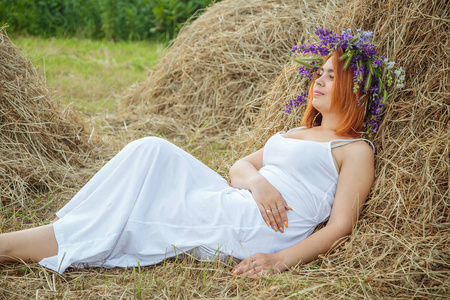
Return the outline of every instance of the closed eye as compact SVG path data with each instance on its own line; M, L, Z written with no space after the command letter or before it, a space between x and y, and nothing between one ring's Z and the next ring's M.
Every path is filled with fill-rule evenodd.
M319 77L323 76L323 73L316 73L315 75L315 79L319 78ZM330 75L333 73L330 73L329 77L330 79L334 79L334 75Z
M332 68L328 68L326 69L322 68L318 70L317 71L315 75L315 79L316 79L322 76L326 73L328 74L330 79L333 80L334 78L334 70Z

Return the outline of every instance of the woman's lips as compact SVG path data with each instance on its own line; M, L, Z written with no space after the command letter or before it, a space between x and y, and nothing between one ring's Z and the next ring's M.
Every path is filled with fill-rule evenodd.
M315 96L320 96L324 94L319 91L315 90L313 92L314 97Z

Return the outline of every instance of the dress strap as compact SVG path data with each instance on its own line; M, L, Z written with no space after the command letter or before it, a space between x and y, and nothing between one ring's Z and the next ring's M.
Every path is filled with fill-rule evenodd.
M335 148L346 145L347 144L357 141L363 140L369 143L372 147L374 154L375 152L375 147L373 143L370 140L362 138L357 138L359 139L353 139L349 140L343 139L335 139L331 141L330 140L331 146L331 148ZM337 142L339 143L334 144L332 143Z
M374 153L375 153L375 147L373 143L369 140L364 138L358 138L356 139L335 139L330 141L331 145L331 148L335 148L357 141L363 140L367 142L371 145L372 148ZM299 129L303 129L308 127L304 126L299 126L301 127L296 127L291 129L286 132L282 131L282 133L286 133L287 134L294 130ZM335 142L340 142L336 144L332 144Z

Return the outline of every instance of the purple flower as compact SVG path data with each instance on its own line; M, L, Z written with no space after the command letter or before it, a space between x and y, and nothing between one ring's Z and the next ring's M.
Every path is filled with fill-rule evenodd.
M371 31L363 31L361 36L359 38L362 42L367 43L369 43L369 39L373 36L373 32Z
M379 90L379 87L377 86L374 86L370 87L368 92L371 94L378 94Z
M366 66L362 65L359 67L359 71L362 73L366 72L365 71L365 67Z
M302 78L309 78L311 81L312 77L311 69L308 68L304 66L301 66L299 69L299 73Z
M364 41L358 40L353 44L355 46L353 47L359 48L363 48L365 44L362 42Z
M383 64L383 61L379 59L375 60L374 59L373 66L374 68L379 67Z
M368 123L369 121L369 123L372 127L372 130L375 134L378 131L379 127L379 120L377 119L369 119Z
M351 28L346 28L348 29L343 29L342 32L341 36L348 35L352 34L351 33Z
M286 108L282 110L284 111L283 112L287 114L291 112L292 109L298 106L307 102L308 96L308 92L302 94L295 99L293 100L291 100L286 104Z
M331 35L333 35L333 32L323 28L315 28L317 29L315 33L315 34L319 36L319 38L321 38Z
M379 56L376 51L376 46L370 41L373 36L373 31L362 31L360 27L354 37L352 33L351 29L343 29L340 35L323 28L316 27L315 33L320 40L317 44L293 46L291 52L295 52L305 54L312 54L324 56L330 54L336 49L341 47L345 53L351 57L350 66L353 71L354 87L353 89L356 94L360 90L360 96L358 100L358 105L363 99L367 99L367 114L364 121L364 127L369 132L377 132L381 121L381 114L384 107L382 95L387 92L380 88L381 78L384 74L388 74L387 86L392 85L392 78L393 72L397 77L397 87L404 87L403 81L405 77L403 68L394 67L395 62L389 62L387 58L383 55ZM289 101L283 111L287 113L300 104L305 103L308 96L304 93L295 99ZM317 70L316 62L309 62L312 68L305 66L300 67L299 74L302 77L312 78L312 73ZM389 70L395 68L395 72ZM380 71L381 68L385 72Z

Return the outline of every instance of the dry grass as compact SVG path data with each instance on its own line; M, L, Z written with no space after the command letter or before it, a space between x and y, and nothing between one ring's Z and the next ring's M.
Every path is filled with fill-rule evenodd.
M450 113L449 74L450 9L446 1L383 1L357 0L343 4L336 3L307 16L305 12L298 14L301 24L310 18L317 18L312 24L324 25L335 30L345 27L360 28L374 31L383 53L406 69L407 76L404 91L391 91L384 123L379 132L373 139L376 146L376 180L366 207L351 236L338 248L315 262L295 267L285 273L261 279L247 279L233 276L228 272L230 268L216 262L204 263L187 260L181 262L172 260L156 266L130 269L104 269L70 270L61 276L36 265L12 264L2 267L0 281L0 298L17 299L30 298L75 299L122 298L189 299L193 298L310 299L362 298L379 299L450 299L450 193L449 189L450 173ZM170 65L169 52L151 76L156 83L146 80L141 87L154 85L155 108L168 102L164 116L152 118L159 110L152 111L150 102L148 111L134 112L141 120L129 126L130 131L149 128L154 132L168 133L197 151L192 138L214 141L201 155L209 154L212 158L206 163L222 172L235 159L261 146L273 132L298 126L302 108L287 116L280 113L285 103L300 93L305 86L295 77L297 67L291 63L278 62L277 79L266 77L265 86L258 78L247 76L249 81L254 80L259 92L230 105L210 107L210 94L199 85L197 96L191 78L180 81L174 76L153 75L178 68L182 75L192 68L196 76L208 69L193 65ZM184 57L186 51L192 59L197 55L206 55L230 41L225 35L223 43L212 32L205 36L206 25L195 27L196 22L203 22L200 18L179 35L187 40L183 43L175 41L172 51ZM228 55L230 68L229 81L221 81L219 86L228 86L229 97L240 97L238 85L234 85L234 58ZM239 124L239 129L229 141L231 149L221 159L217 158L217 148L223 149L222 133L232 134ZM229 1L212 6L207 17L213 19L212 10L219 19ZM210 36L217 43L190 53L192 45L208 40ZM264 9L264 14L269 15L288 1L265 1L273 6ZM205 64L216 73L224 61L204 60ZM11 229L33 225L21 224L19 219L12 217L7 224ZM215 116L210 121L220 129L205 125L202 115ZM241 124L233 123L244 111L250 116ZM175 81L184 94L168 93ZM312 35L310 29L300 32L301 39L309 40ZM239 63L243 66L252 64L252 55L248 55ZM179 124L187 119L192 108L192 119L186 127ZM292 46L290 40L285 46L280 44L280 54ZM262 2L240 2L243 13L250 3ZM124 114L117 116L115 123L122 124ZM227 125L222 122L227 115L231 116ZM298 1L299 7L310 3L305 1ZM132 120L132 114L127 111L126 118ZM246 25L237 23L235 30Z
M232 134L242 124L249 124L249 117L244 113L250 100L255 100L257 105L261 105L263 97L288 57L288 53L293 44L305 39L304 28L314 22L315 17L325 6L321 0L316 2L263 0L250 1L235 0L220 2L212 6L192 24L185 26L161 60L144 82L129 89L124 95L121 102L121 108L128 123L139 121L128 126L130 129L155 131L170 136L177 136L183 139L192 135L206 137Z
M98 140L96 135L92 135L84 120L70 107L62 108L45 86L43 79L15 45L11 43L4 28L0 28L0 58L2 62L0 73L0 93L1 97L0 106L0 122L1 126L0 143L0 154L2 158L0 162L0 182L1 192L0 197L2 206L24 207L26 199L32 194L60 190L77 181L72 175L76 170L86 167L91 161L97 150Z
M201 263L190 259L180 260L170 259L164 263L151 267L121 269L117 268L108 270L99 268L82 270L70 269L61 276L49 270L32 265L9 265L2 267L4 276L9 280L4 282L0 288L0 298L5 299L139 299L266 299L302 298L295 293L311 288L311 280L304 281L288 280L292 276L291 272L271 278L259 279L239 278L230 273L230 268L216 262ZM319 282L323 285L324 281Z

